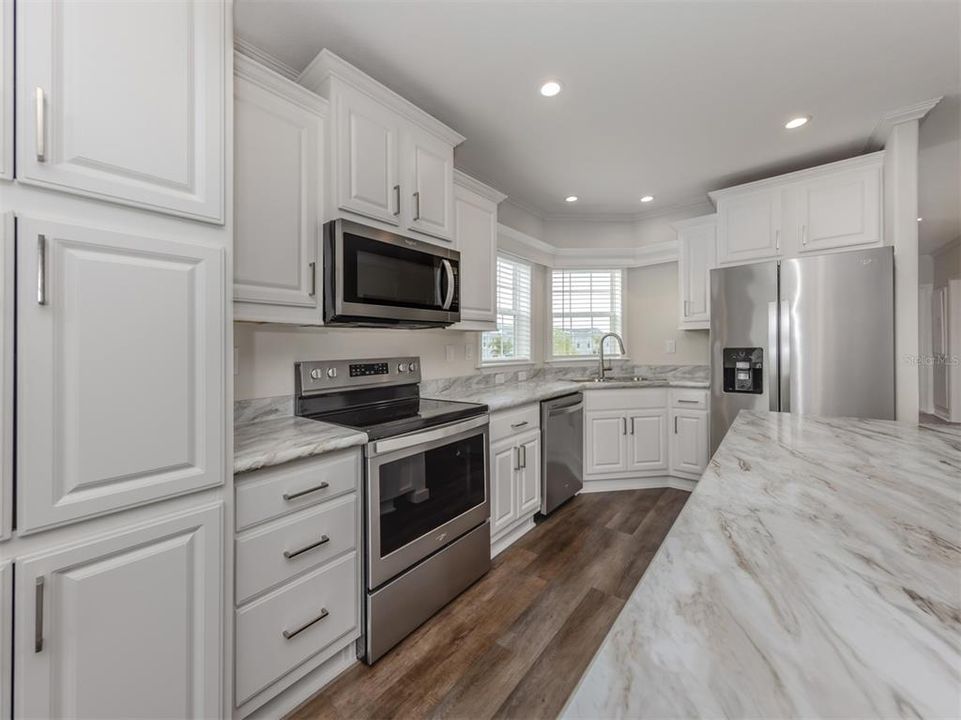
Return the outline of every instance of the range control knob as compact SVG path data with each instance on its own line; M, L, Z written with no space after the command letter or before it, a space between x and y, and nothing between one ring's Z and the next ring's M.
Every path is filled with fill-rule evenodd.
M319 368L315 369L310 372L310 377L315 380L320 380L323 375L321 370Z
M417 365L414 361L409 364L409 371L414 373L417 369Z
M337 375L337 369L334 367L332 367L327 369L326 373L329 378L335 378Z
M397 367L398 372L403 373L409 372L408 371L408 364L406 363L399 363Z

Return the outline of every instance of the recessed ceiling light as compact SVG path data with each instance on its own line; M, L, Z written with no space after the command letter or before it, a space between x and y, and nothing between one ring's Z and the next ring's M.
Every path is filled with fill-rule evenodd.
M546 97L552 97L557 95L562 89L560 84L555 81L549 81L542 85L540 89L541 94Z
M646 203L650 202L654 200L654 196L650 195L646 195L642 197L641 196L640 200L642 203Z
M917 222L922 222L923 218L921 217L917 217Z
M806 124L810 120L810 116L804 116L800 117L797 117L790 120L785 124L785 129L795 129L800 127Z
M570 195L565 198L565 202L571 203L575 202L578 200L578 196L574 195Z

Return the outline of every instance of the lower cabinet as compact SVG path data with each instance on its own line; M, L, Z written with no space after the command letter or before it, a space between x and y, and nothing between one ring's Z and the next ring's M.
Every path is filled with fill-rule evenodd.
M523 525L540 509L541 495L541 441L539 423L539 404L532 404L521 408L492 415L491 424L491 451L490 474L491 502L491 531L492 543L497 541Z
M692 476L699 477L706 468L708 457L708 449L707 445L709 433L708 412L704 410L671 410L672 432L670 439L670 466L671 474L683 477Z
M203 718L222 717L223 657L223 505L217 503L148 523L18 560L15 597L18 619L14 644L15 717L32 718L70 717L101 718Z

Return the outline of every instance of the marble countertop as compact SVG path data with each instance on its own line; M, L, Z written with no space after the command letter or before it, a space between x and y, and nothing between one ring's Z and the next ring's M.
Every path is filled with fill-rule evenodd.
M567 704L563 716L574 718L833 717L961 717L961 435L885 421L809 417L742 411Z
M365 433L341 426L294 416L272 416L236 424L234 428L234 475L324 453L364 444L368 441Z
M707 389L711 386L706 381L674 379L668 380L619 381L599 382L582 382L566 379L533 379L531 380L506 382L502 384L481 387L455 386L441 390L425 390L424 396L433 398L486 404L491 412L503 410L564 395L578 391L657 387L679 387Z

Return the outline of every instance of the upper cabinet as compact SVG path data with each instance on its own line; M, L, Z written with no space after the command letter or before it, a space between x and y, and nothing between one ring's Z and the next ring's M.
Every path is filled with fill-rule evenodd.
M716 215L709 215L675 223L679 245L679 280L680 312L679 325L680 329L710 329L710 270L716 266Z
M465 138L329 51L324 49L300 76L299 83L329 100L331 104L331 127L328 132L328 206L325 219L341 217L360 218L370 224L431 241L453 241L455 232L453 166L453 148Z
M217 223L224 221L225 114L227 25L227 3L204 0L167 0L160 2L33 0L17 3L17 178L23 182L161 212Z
M0 178L13 179L14 139L14 0L0 0Z
M882 173L883 151L833 163L710 193L717 206L717 260L719 265L730 265L861 246L876 245L882 243Z
M460 274L460 302L461 322L453 326L454 329L483 330L496 330L496 290L495 286L497 255L497 206L506 196L460 172L454 171L454 210L455 246L461 256L461 267L470 269Z
M234 319L247 321L310 323L322 323L322 294L320 290L321 240L323 221L323 154L327 101L242 55L235 56L235 162Z

